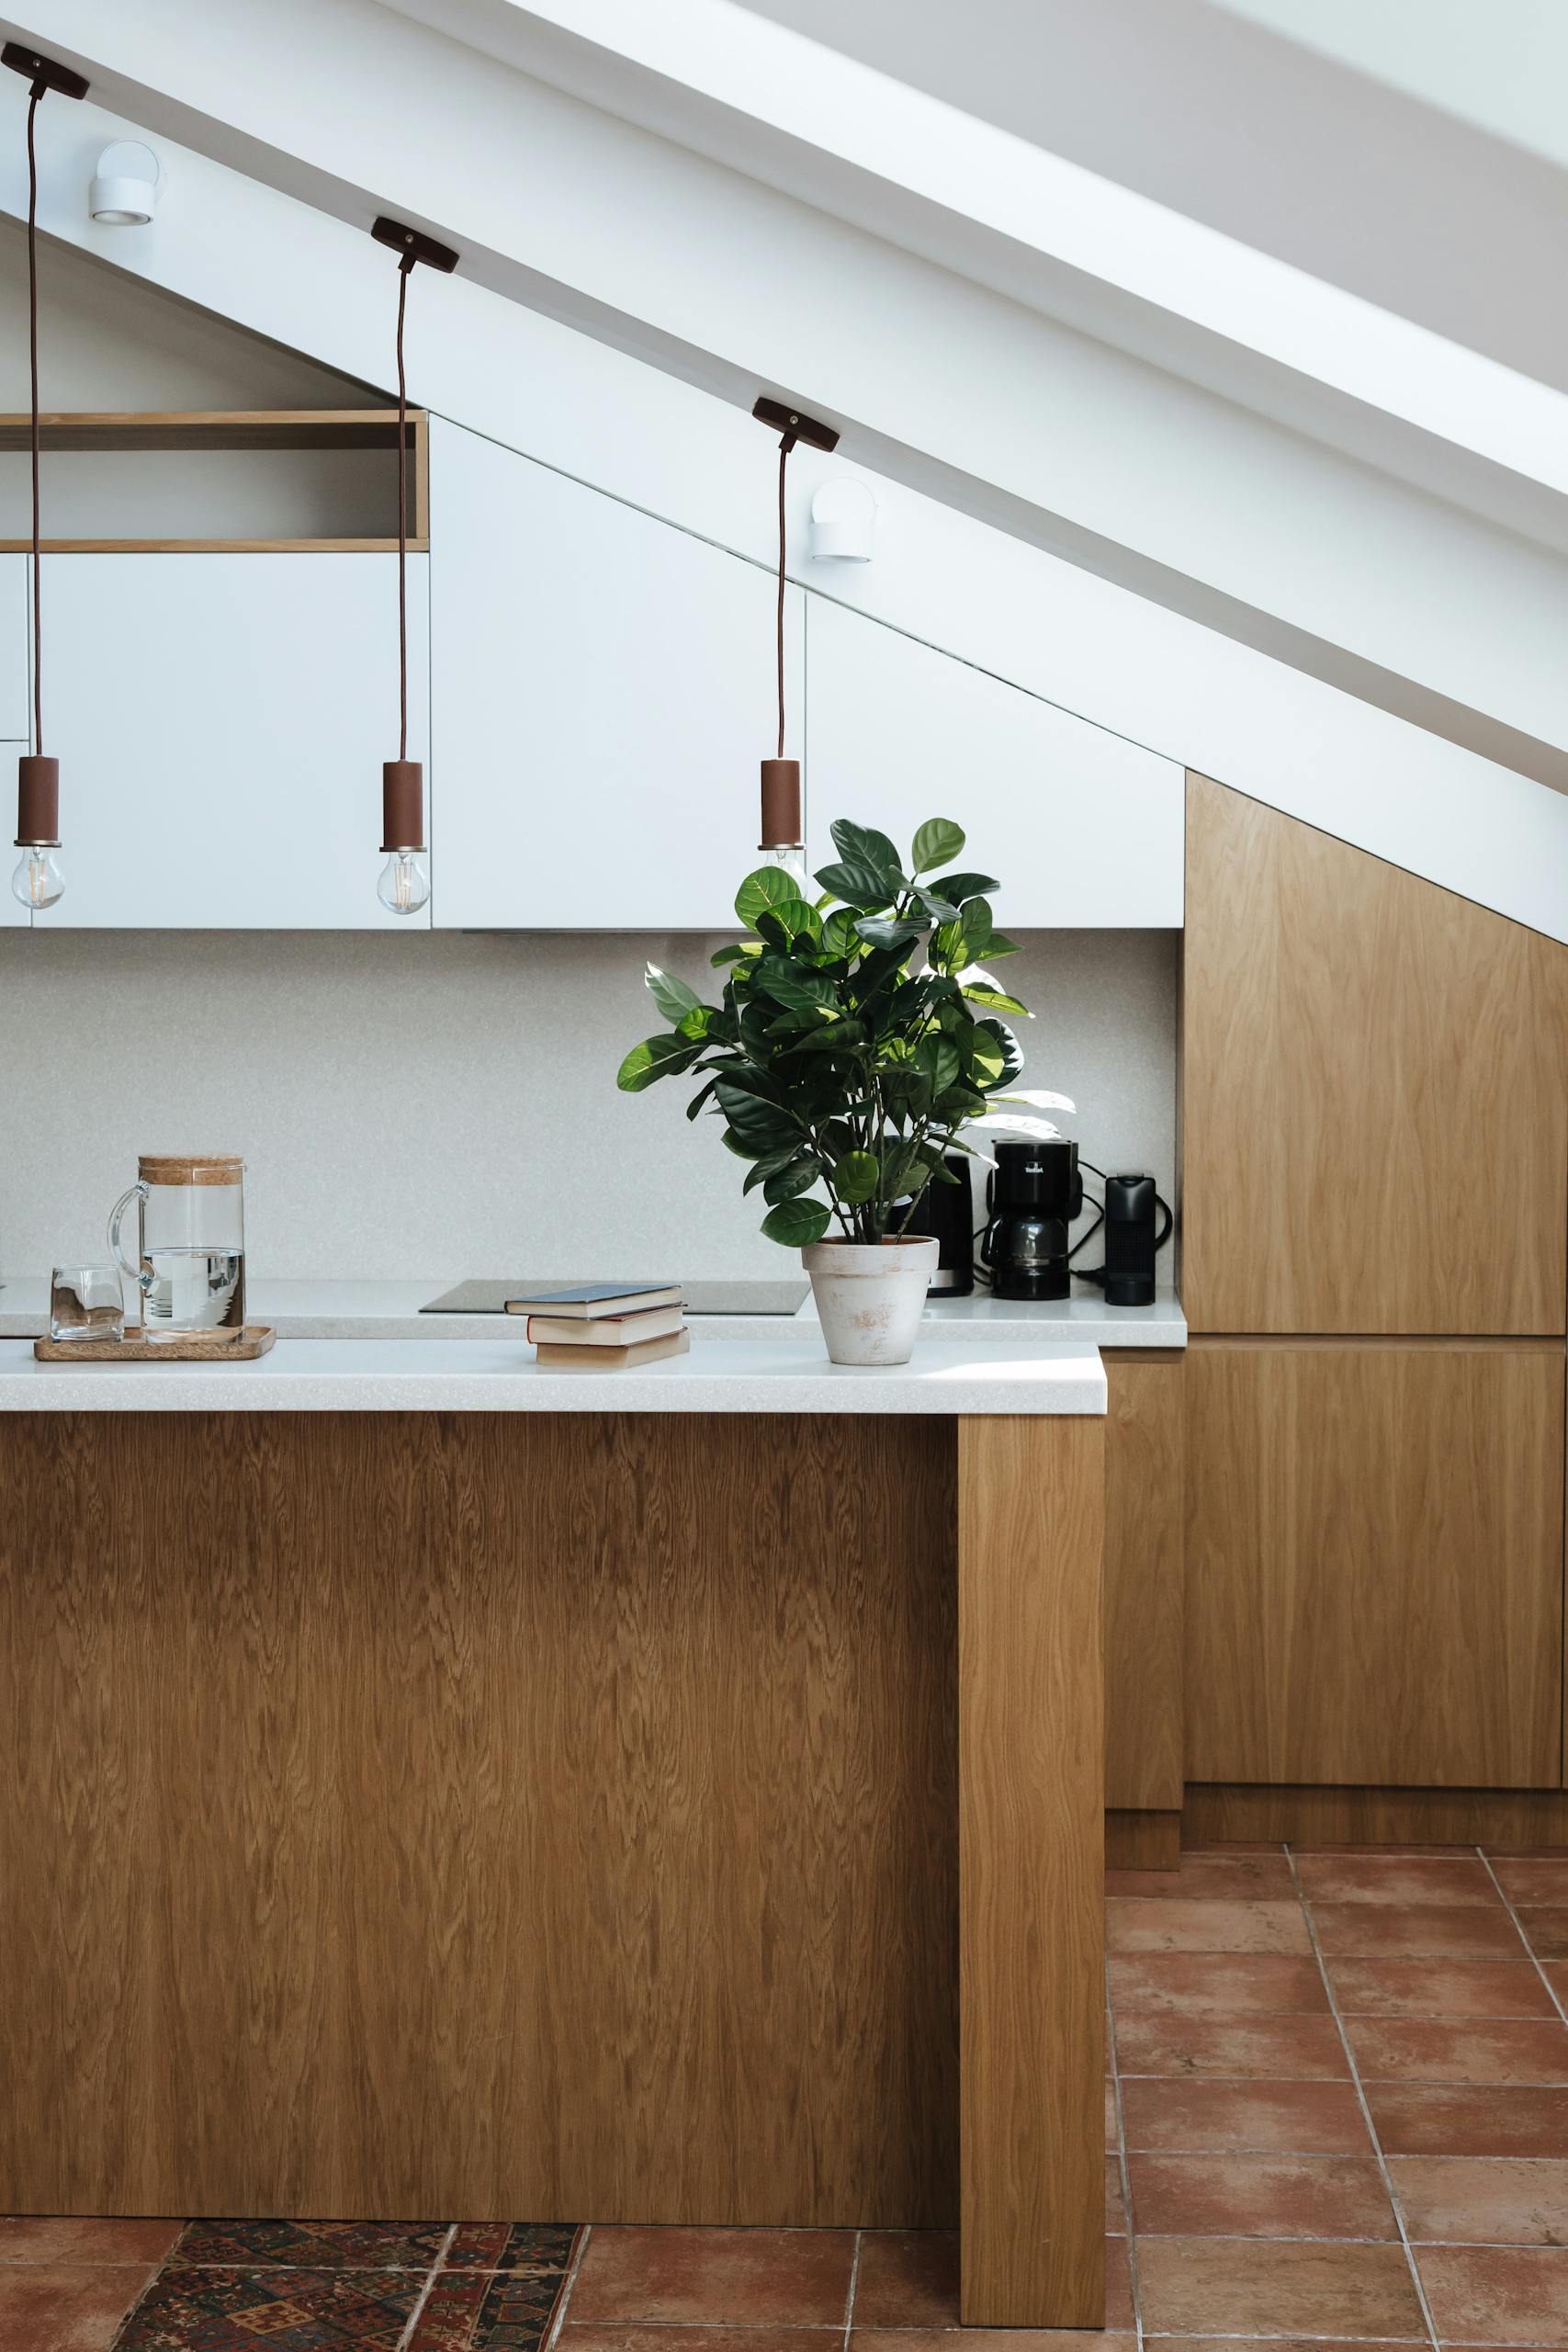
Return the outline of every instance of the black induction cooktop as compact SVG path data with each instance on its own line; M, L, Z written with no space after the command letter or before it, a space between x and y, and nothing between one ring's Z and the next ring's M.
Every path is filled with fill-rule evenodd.
M696 1281L681 1285L686 1309L691 1315L749 1315L784 1317L795 1315L808 1295L809 1283L800 1277L773 1280ZM507 1298L538 1298L543 1293L615 1277L580 1275L540 1280L519 1278L512 1281L479 1279L465 1282L424 1305L420 1313L503 1314Z

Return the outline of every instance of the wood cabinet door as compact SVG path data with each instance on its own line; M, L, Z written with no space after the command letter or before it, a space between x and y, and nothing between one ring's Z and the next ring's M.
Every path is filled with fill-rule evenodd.
M572 930L732 930L738 885L759 864L760 761L776 748L775 577L770 572L464 429L432 420L433 684L439 775L432 874L436 927ZM800 596L793 586L785 595L789 752L798 752L805 722Z
M1114 1809L1179 1811L1183 1800L1184 1357L1180 1351L1101 1350L1108 1386L1105 1455L1104 1582L1106 1699L1106 1805Z
M1547 1787L1560 1781L1562 1698L1564 1351L1552 1343L1193 1340L1187 1362L1187 1779L1199 1781Z
M428 911L400 919L380 907L381 763L399 750L397 559L382 554L58 554L43 558L46 742L61 758L61 818L67 892L39 926L193 929L428 929ZM426 757L426 563L419 555L409 565L410 757Z
M1177 928L1182 923L1183 772L1176 764L974 667L843 607L813 596L807 618L808 835L813 870L834 857L829 820L843 816L886 831L904 851L919 823L934 815L953 818L969 836L962 865L1002 877L994 906L1002 928Z
M1182 1027L1183 1128L1182 1296L1191 1329L1213 1332L1561 1334L1568 1283L1568 948L1202 777L1190 778Z

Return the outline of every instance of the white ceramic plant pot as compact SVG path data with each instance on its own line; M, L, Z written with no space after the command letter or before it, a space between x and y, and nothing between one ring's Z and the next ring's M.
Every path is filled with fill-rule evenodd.
M939 1244L935 1238L909 1238L866 1244L825 1240L802 1249L830 1361L838 1364L863 1366L897 1365L908 1362L916 1341L930 1281L939 1263Z

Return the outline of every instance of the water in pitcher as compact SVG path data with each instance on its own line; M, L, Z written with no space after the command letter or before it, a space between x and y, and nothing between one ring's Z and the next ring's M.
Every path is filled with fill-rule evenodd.
M176 1336L186 1331L238 1329L244 1322L243 1250L189 1247L149 1249L143 1260L143 1327L146 1337Z

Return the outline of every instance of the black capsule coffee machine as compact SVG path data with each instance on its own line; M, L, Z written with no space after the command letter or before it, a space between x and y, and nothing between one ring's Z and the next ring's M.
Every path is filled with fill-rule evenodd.
M1081 1210L1083 1196L1077 1142L1059 1139L1046 1142L1004 1141L995 1146L996 1167L987 1184L987 1224L981 1243L981 1262L989 1272L993 1296L1007 1300L1066 1299L1069 1295L1068 1232L1070 1222Z

